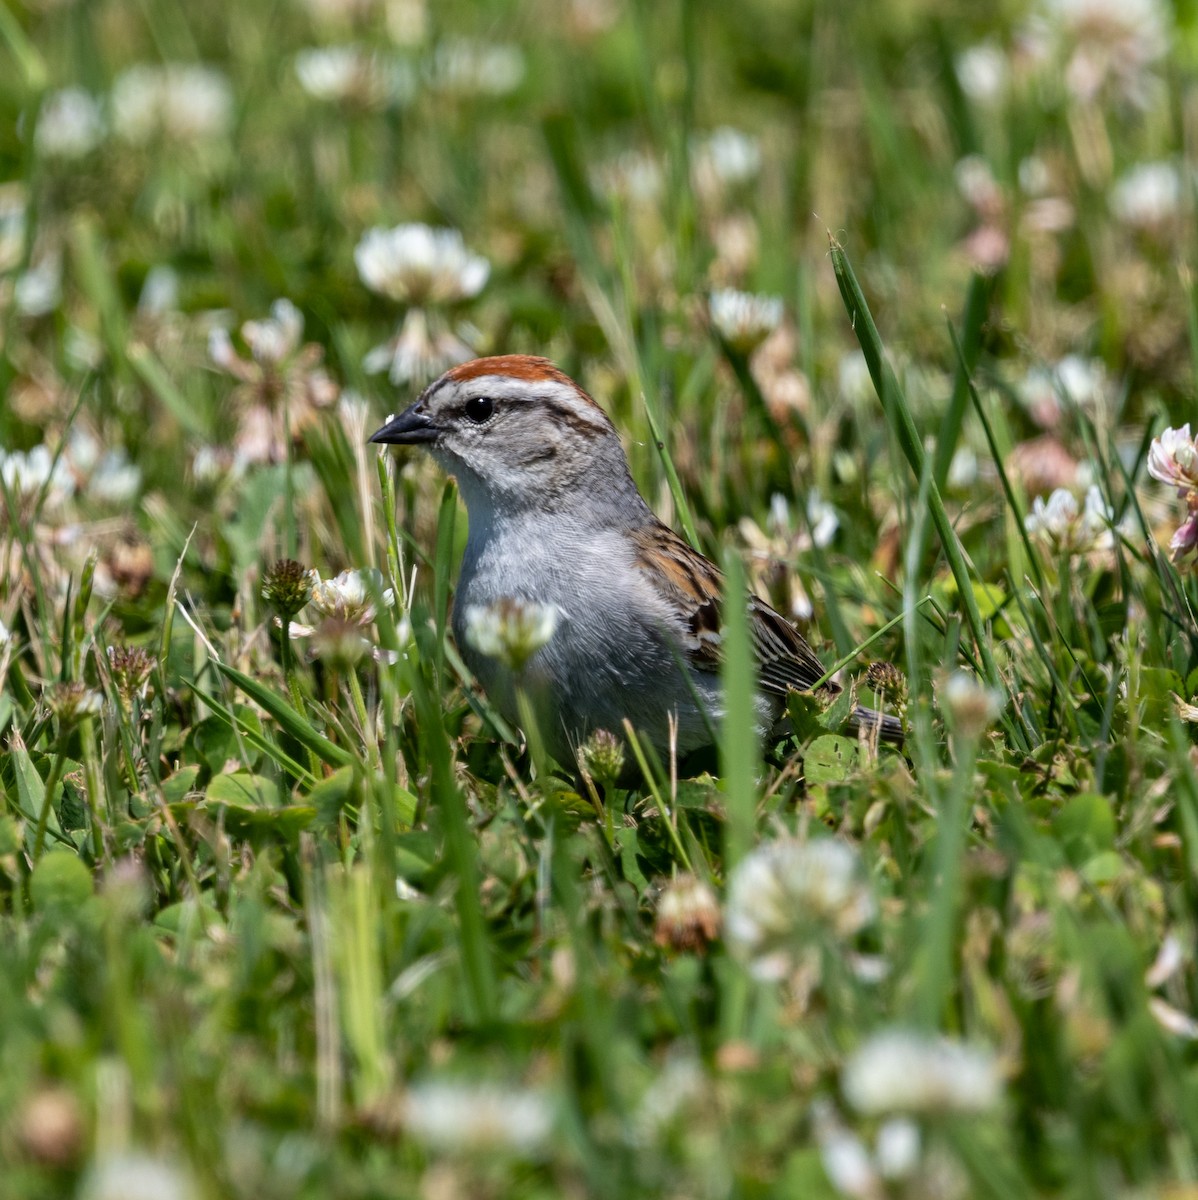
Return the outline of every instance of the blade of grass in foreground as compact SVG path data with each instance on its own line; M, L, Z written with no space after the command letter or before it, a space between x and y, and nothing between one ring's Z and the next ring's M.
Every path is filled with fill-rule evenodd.
M935 446L933 477L939 489L945 486L968 406L973 374L980 348L983 327L994 277L976 273L972 277L962 317L962 332L959 340L950 319L948 324L957 354L957 368L949 404L942 417Z
M497 988L493 959L480 897L480 874L477 843L471 828L466 801L455 778L451 751L437 698L432 695L421 672L411 671L411 691L421 736L421 750L430 772L431 795L440 812L444 841L444 855L455 880L454 897L458 920L461 963L473 1021L486 1025L493 1020L497 1010Z
M842 246L831 237L831 256L839 288L886 416L916 478L923 477L925 456L908 406L897 380L885 357L884 347L860 286ZM978 649L988 681L992 686L1002 688L1003 684L973 590L972 580L959 542L950 522L938 488L933 479L928 489L928 508L958 588L966 620Z
M213 664L221 673L270 714L286 732L302 745L311 750L324 762L335 767L349 766L354 760L352 754L323 736L281 696L257 681L232 667L214 659Z
M723 659L722 670L725 704L720 743L722 772L724 776L726 815L724 841L724 870L729 872L752 847L755 831L756 789L755 777L758 767L758 734L756 726L754 665L745 600L747 589L743 567L737 555L729 549L724 558L725 580L722 627Z

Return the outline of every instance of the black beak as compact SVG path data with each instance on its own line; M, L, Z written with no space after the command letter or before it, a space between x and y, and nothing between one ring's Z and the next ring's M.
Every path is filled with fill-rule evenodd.
M436 440L441 431L427 416L423 409L423 405L418 401L403 412L390 418L387 423L373 434L368 440L372 443L380 443L400 445L409 445L432 442Z

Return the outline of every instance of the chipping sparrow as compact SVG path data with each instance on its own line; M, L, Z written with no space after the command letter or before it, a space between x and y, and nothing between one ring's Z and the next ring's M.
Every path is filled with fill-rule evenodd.
M711 728L722 716L720 607L723 581L718 568L657 519L636 489L616 430L602 409L572 380L544 358L514 355L479 359L450 369L372 436L371 442L425 446L444 469L455 476L468 511L469 531L454 607L453 628L462 656L505 718L518 722L517 682L527 691L547 749L560 763L573 765L578 747L591 731L606 729L620 735L625 717L664 756L670 749L670 718L677 722L673 748L680 757L711 743ZM747 603L758 668L757 722L765 733L783 716L788 689L809 689L824 673L824 667L798 631L762 600L750 594ZM518 681L499 659L479 653L466 638L466 611L511 598L557 609L553 636L525 662ZM852 720L890 740L902 740L898 721L857 707Z

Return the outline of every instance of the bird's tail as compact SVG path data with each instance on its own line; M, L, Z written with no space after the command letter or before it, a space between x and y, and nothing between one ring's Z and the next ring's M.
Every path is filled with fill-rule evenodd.
M889 714L884 714L863 706L857 706L849 718L849 726L854 732L865 731L867 736L871 738L875 737L880 741L899 746L903 744L905 735L901 721L896 717Z

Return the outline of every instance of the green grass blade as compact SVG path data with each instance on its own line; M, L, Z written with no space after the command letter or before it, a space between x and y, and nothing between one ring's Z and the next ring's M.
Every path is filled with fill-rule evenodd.
M842 247L832 238L831 256L840 291L884 410L916 479L923 476L925 456L911 414L897 380L886 359L882 342L852 267ZM1003 683L973 591L972 580L960 544L946 512L939 491L933 479L928 490L928 505L931 517L958 588L968 625L984 665L988 683L1001 688Z
M338 768L355 762L354 756L325 737L317 730L280 695L257 681L225 663L212 660L217 670L274 718L283 731L314 753L327 765Z

